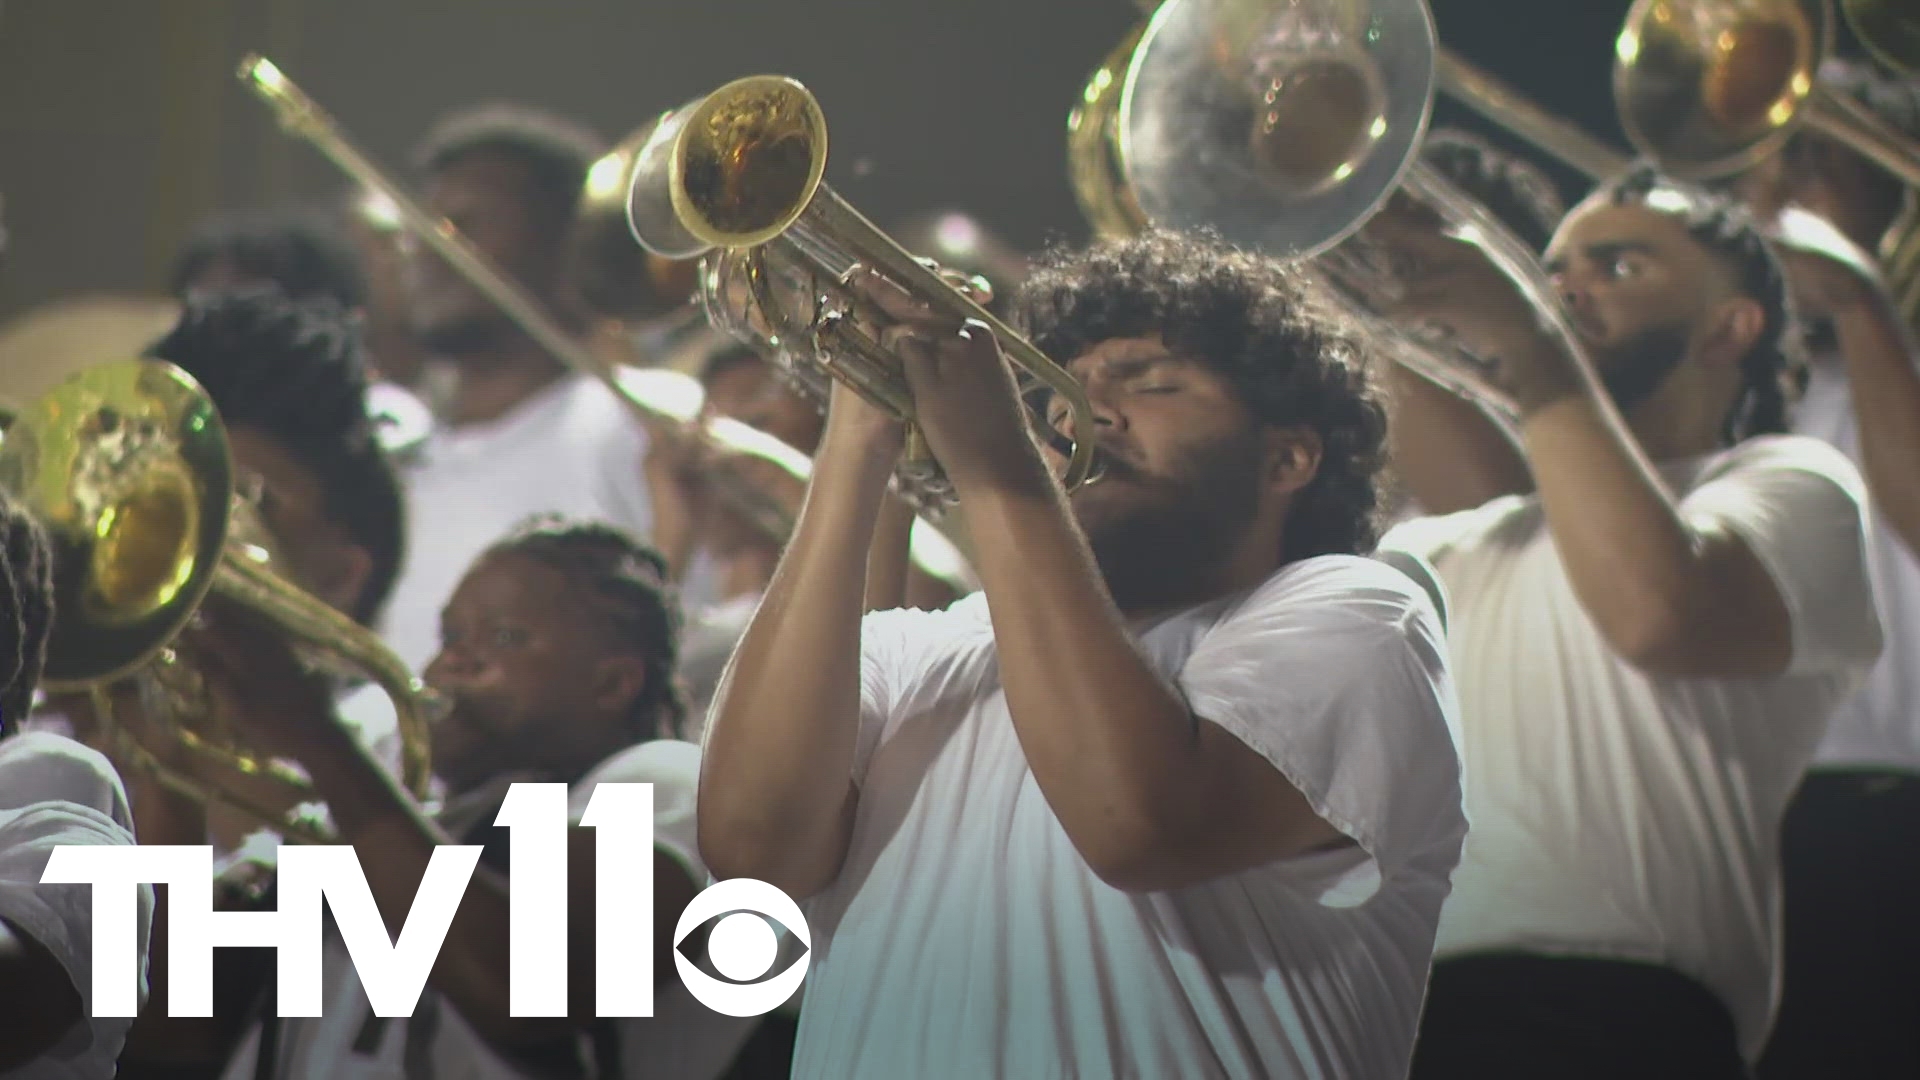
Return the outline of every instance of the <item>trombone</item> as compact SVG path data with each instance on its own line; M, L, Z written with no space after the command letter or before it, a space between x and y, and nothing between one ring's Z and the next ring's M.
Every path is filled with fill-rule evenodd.
M530 295L496 269L448 223L427 211L396 185L342 135L335 121L270 61L254 53L243 60L237 73L243 82L272 109L282 129L314 146L320 153L378 199L376 204L474 285L535 342L574 371L601 380L645 425L679 435L697 434L728 450L751 456L765 456L766 439L740 439L742 424L698 423L700 387L690 379L676 373L608 364L559 327ZM792 529L792 515L775 499L726 466L722 464L712 478L719 497L764 535L782 542ZM612 155L601 160L599 188L612 183L604 174L624 168L624 162ZM791 453L773 456L775 463L790 469ZM589 195L596 188L590 175Z
M1829 0L1634 0L1616 42L1613 89L1622 124L1634 146L1683 179L1711 179L1736 173L1777 151L1802 125L1842 144L1888 171L1908 187L1920 187L1920 147L1856 102L1820 88L1815 71L1832 49L1835 25ZM1848 5L1857 25L1866 33L1895 31L1920 38L1920 7L1872 0Z
M264 806L254 796L231 790L239 776L277 786L291 805L314 800L310 784L245 746L215 708L182 637L204 602L212 595L262 615L292 640L302 660L325 671L364 674L383 688L395 706L402 751L402 780L416 798L426 799L430 775L429 726L442 703L372 632L291 584L275 568L271 541L252 504L235 492L232 458L222 420L204 390L179 368L157 360L121 360L84 368L20 410L0 443L0 487L22 502L46 528L54 553L54 607L42 688L50 694L87 693L103 726L134 765L202 804L223 804L287 836L310 842L330 842L325 832L305 819ZM169 732L185 754L237 779L213 782L169 768L114 721L107 687L131 676L145 702L167 716Z
M852 273L864 266L954 319L984 322L1023 376L1023 390L1042 383L1067 401L1078 434L1095 430L1091 405L1072 376L981 306L990 290L983 280L945 273L918 260L844 201L823 180L828 142L824 115L812 93L794 79L768 75L735 80L669 114L636 156L628 205L633 236L649 251L672 260L702 256L702 297L712 323L771 350L800 384L820 396L833 378L907 425L907 441L895 478L897 490L923 513L940 517L956 500L950 483L913 423L915 405L897 358L879 344L881 316L850 287ZM1087 438L1073 438L1063 482L1069 491L1093 478L1094 446Z
M1421 0L1165 0L1124 55L1113 54L1096 73L1069 125L1069 153L1077 193L1101 232L1126 236L1151 222L1181 229L1207 228L1235 244L1308 266L1332 304L1385 346L1393 360L1456 392L1496 407L1473 374L1474 358L1393 325L1380 309L1398 285L1390 257L1370 238L1353 236L1401 192L1436 215L1446 233L1479 248L1551 323L1559 306L1530 252L1490 214L1418 159L1442 62L1430 10Z

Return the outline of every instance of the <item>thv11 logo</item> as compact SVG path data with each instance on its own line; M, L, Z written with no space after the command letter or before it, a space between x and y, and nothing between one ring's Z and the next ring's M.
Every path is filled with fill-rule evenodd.
M40 881L93 886L92 1000L95 1017L136 1016L139 968L138 886L164 883L168 888L168 1012L173 1017L211 1017L213 947L272 947L278 954L277 993L281 1017L321 1016L323 896L376 1016L411 1016L482 852L479 846L449 845L436 848L397 940L389 937L356 854L350 846L282 846L278 858L275 911L213 911L211 848L207 846L56 846ZM654 830L652 783L601 783L593 793L580 824L596 829L596 1009L599 1017L651 1017L654 1005L654 892L652 851ZM495 823L510 829L510 1012L515 1017L567 1016L567 787L558 783L513 783ZM811 944L805 918L790 896L766 882L741 878L712 883L687 906L674 931L676 947L703 923L723 915L708 932L708 956L726 982L702 972L676 948L673 954L681 982L695 998L716 1012L739 1017L761 1016L788 1000L806 976L808 952L777 975L767 975L780 953L771 917L808 948Z

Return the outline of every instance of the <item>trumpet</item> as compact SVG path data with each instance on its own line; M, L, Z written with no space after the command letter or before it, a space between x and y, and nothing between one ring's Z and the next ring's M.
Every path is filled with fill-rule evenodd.
M950 483L915 426L913 399L897 358L878 343L880 316L851 289L851 277L860 267L876 272L958 322L971 319L986 324L1022 375L1023 392L1043 383L1068 403L1076 433L1094 431L1091 405L1072 376L981 306L986 283L948 275L918 260L823 184L828 134L820 104L802 84L781 76L754 76L732 82L670 114L637 155L627 208L633 235L645 249L667 258L703 257L702 297L713 324L772 351L800 384L820 395L833 378L908 426L896 487L924 513L939 515L956 500ZM1064 481L1069 490L1093 478L1093 443L1079 436L1071 441Z
M739 426L699 423L699 384L676 373L607 363L558 326L531 296L495 268L448 223L421 207L343 136L334 120L270 61L256 54L244 58L238 73L241 81L269 106L283 129L310 144L372 196L372 205L430 248L477 288L537 344L574 371L598 379L647 426L682 437L704 438L732 453L747 457L765 457L786 469L793 458L788 452L767 457L765 439L739 439ZM744 476L728 468L724 456L712 478L717 496L765 536L782 541L791 531L794 517L784 506ZM589 177L589 194L616 184L625 160L611 155L598 166L599 181ZM622 145L647 140L649 129L643 128ZM577 226L584 234L594 234L591 221ZM661 283L670 281L669 269L661 266ZM588 243L581 233L574 235L575 244Z
M395 706L403 758L402 780L417 798L427 798L430 773L429 725L442 704L370 631L289 583L276 571L272 542L251 504L235 492L231 452L219 414L202 388L176 366L155 360L126 360L101 363L73 375L19 411L0 443L0 485L40 519L54 547L54 610L42 687L50 694L89 693L99 720L137 767L203 804L223 804L294 839L326 843L326 833L304 819L263 806L253 796L173 770L114 723L107 686L131 677L145 700L170 714L169 732L184 753L223 772L276 784L290 804L314 801L306 782L245 745L213 707L181 636L210 595L263 615L294 642L302 659L326 671L366 675L383 688Z

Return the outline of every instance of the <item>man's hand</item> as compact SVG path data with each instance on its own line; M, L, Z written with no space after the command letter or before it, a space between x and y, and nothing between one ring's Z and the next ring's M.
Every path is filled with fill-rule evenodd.
M212 596L202 608L191 634L191 657L201 668L211 703L251 748L295 761L334 751L353 738L335 717L331 690L325 678L307 669L294 652L286 634L261 615Z
M899 358L914 401L915 421L939 463L956 486L1012 480L1023 482L1045 471L1033 434L1030 414L1020 400L1014 374L995 337L985 324L970 319L960 323L881 278L869 277L862 293L891 320L881 335L881 343Z

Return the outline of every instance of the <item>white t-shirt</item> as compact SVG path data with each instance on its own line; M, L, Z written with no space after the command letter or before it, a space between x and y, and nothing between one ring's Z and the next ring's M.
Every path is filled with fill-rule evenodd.
M438 649L441 609L476 557L534 514L553 513L615 524L645 539L651 530L652 509L642 471L647 439L644 429L604 385L589 377L568 374L494 422L437 428L402 472L408 502L405 562L385 611L382 627L385 639L411 670L421 671Z
M0 918L47 949L63 968L83 1001L83 1015L49 1053L21 1068L2 1074L7 1080L104 1080L113 1076L132 1018L92 1017L92 910L91 885L39 883L53 848L65 845L133 845L135 841L127 797L119 776L104 756L67 738L44 731L30 731L0 740ZM152 886L139 886L137 940L141 958L139 1000L144 1006L147 990L145 959L153 907Z
M448 1002L429 987L411 1018L385 1020L370 1053L353 1049L373 1013L339 936L330 933L326 944L324 1000L321 1017L281 1019L278 1080L422 1080L422 1073L407 1069L410 1035L426 1076L447 1080L520 1077L525 1075L494 1052ZM617 1020L625 1080L708 1080L724 1072L759 1020L714 1013L692 997L677 979L670 977L656 989L654 1017ZM652 783L654 787L655 845L683 864L698 887L711 880L696 851L695 804L700 755L697 745L673 740L657 740L628 748L605 761L570 789L570 814L577 823L598 783ZM258 1026L244 1038L224 1075L229 1080L249 1080L254 1075L260 1034ZM504 798L504 784L490 794Z
M1286 860L1172 892L1129 894L1100 881L1073 846L1027 767L999 682L986 597L976 593L942 612L883 611L863 623L862 705L855 780L861 792L849 853L836 883L806 904L814 945L793 1075L804 1078L1001 1077L1403 1077L1428 976L1436 924L1465 829L1451 725L1456 707L1435 615L1425 593L1402 574L1372 559L1326 556L1289 565L1252 591L1173 614L1136 634L1148 663L1185 693L1195 713L1244 741L1290 779L1320 815L1356 841L1357 846Z
M1920 561L1881 516L1870 515L1870 529L1866 540L1868 565L1886 647L1860 690L1837 709L1815 759L1816 766L1869 766L1920 772ZM1857 464L1862 462L1860 435L1846 372L1838 358L1813 364L1808 389L1796 412L1796 430L1834 445Z
M1425 557L1440 570L1452 607L1449 641L1462 707L1469 835L1439 935L1440 958L1495 949L1661 963L1703 982L1729 1006L1749 1057L1765 1039L1780 980L1778 826L1835 704L1856 685L1880 649L1862 551L1864 492L1859 475L1840 454L1814 440L1785 436L1752 439L1732 449L1661 469L1687 520L1719 523L1743 538L1770 573L1792 614L1792 656L1788 673L1772 679L1673 679L1648 676L1614 655L1571 588L1537 498L1512 495L1471 511L1410 522L1390 531L1381 544Z

